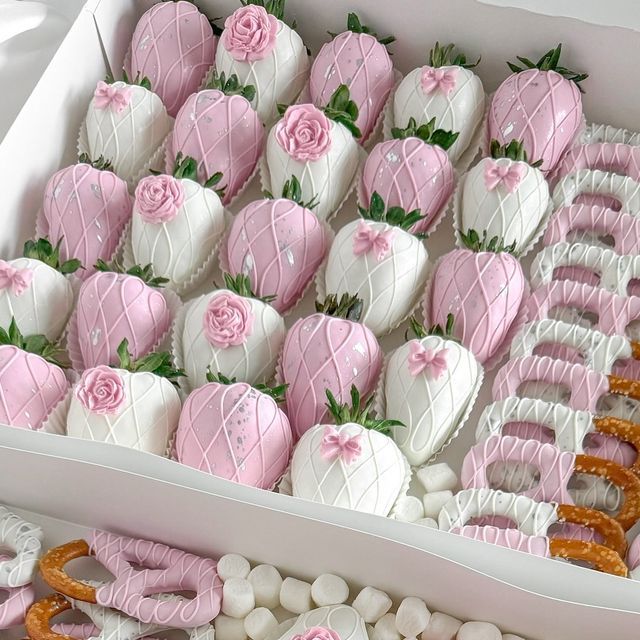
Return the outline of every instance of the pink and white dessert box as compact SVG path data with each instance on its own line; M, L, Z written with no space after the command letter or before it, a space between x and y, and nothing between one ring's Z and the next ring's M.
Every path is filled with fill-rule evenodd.
M636 583L469 540L425 527L303 500L229 482L154 455L112 445L0 426L0 502L35 513L33 520L55 518L52 543L78 535L79 527L97 526L211 553L237 552L264 562L272 562L296 575L333 570L363 584L374 584L400 596L415 592L447 611L465 618L494 619L501 627L531 638L571 638L604 637L614 628L618 637L629 637L640 622L640 602ZM341 32L347 11L354 11L381 32L395 34L399 41L392 45L394 67L405 73L422 63L435 40L456 42L473 57L482 54L483 62L478 72L489 94L508 73L505 60L563 42L567 66L590 71L584 102L587 120L639 129L634 106L640 101L640 86L628 80L640 41L640 33L487 5L473 0L405 0L393 8L358 0L313 4L299 0L288 0L287 14L297 19L299 33L315 53L326 40L325 29ZM25 239L31 236L46 183L52 174L75 159L78 131L97 80L121 67L137 18L154 2L130 0L89 0L0 149L0 202L4 214L0 233L0 256L14 258ZM484 407L490 403L494 372L488 373L466 426L439 458L457 470L474 440L475 427ZM426 242L431 263L455 247L451 213ZM239 5L235 0L202 0L197 4L211 17L226 16ZM286 319L287 326L312 313L315 291L310 291ZM386 354L404 342L404 326L380 340ZM336 230L353 218L356 205L354 193L338 213ZM234 205L234 213L260 195L257 179ZM385 557L382 563L362 562L362 558ZM531 257L523 261L523 271L528 274ZM256 537L256 522L263 533Z

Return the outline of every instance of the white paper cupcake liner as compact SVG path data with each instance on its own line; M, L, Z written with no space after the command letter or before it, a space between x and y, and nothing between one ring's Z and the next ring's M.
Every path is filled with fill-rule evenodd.
M185 304L180 308L175 316L170 332L171 336L171 345L170 349L173 359L174 367L178 369L184 369L183 335L186 313L192 301ZM187 377L178 378L179 390L183 400L190 394L193 389Z
M66 429L67 417L72 395L72 390L70 389L62 400L58 402L49 414L38 431L40 431L51 434L66 435Z

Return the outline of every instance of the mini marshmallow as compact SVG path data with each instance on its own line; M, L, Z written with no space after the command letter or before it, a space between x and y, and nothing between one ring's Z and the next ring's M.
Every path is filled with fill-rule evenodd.
M406 637L414 637L422 633L426 628L430 618L431 614L426 605L420 598L414 597L405 597L399 605L396 615L396 627L401 634Z
M236 619L243 618L249 614L255 607L255 600L253 590L251 585L247 580L240 578L229 578L224 582L223 589L222 613Z
M365 622L374 624L384 615L389 611L392 605L392 601L386 593L372 587L365 587L356 597L352 605L359 613Z
M456 640L502 640L502 635L498 627L490 623L484 622L467 622L462 625L459 630L457 635Z
M338 576L331 574L322 574L312 583L311 590L311 596L316 605L319 607L342 604L349 598L349 588L345 580Z
M247 635L253 640L265 640L272 633L278 629L278 622L276 618L270 610L263 607L255 609L248 614L244 621L244 628Z
M283 606L278 605L277 607L271 610L271 611L276 618L279 624L281 624L286 621L294 621L298 618L289 611L282 607Z
M307 612L313 608L313 602L311 596L311 586L309 583L289 577L287 577L282 584L280 592L280 603L284 608L293 613L299 614Z
M214 619L215 636L216 640L247 640L247 635L244 626L244 620L230 617L220 614Z
M423 505L420 499L414 496L405 496L396 502L395 513L395 518L400 521L407 522L415 522L424 517Z
M426 492L430 493L448 490L452 491L458 486L458 479L455 473L447 463L437 463L420 468L416 473L418 479L423 486Z
M387 613L376 622L373 635L373 640L402 640L402 636L397 629L396 624L396 615L392 613Z
M219 559L217 566L217 572L220 578L223 582L230 578L241 578L246 579L250 571L250 565L247 559L240 555L236 554L226 554Z
M502 639L503 640L526 640L520 636L519 636L512 634L503 634Z
M424 516L437 520L441 509L444 505L453 495L452 491L448 490L424 494L423 498Z
M253 588L257 608L258 607L264 607L268 609L274 609L278 607L280 603L280 592L283 580L278 570L274 566L262 564L255 567L249 574L247 578Z
M458 631L462 625L461 621L453 617L443 613L438 612L434 612L431 616L428 624L421 636L421 640L455 640Z
M431 518L423 518L419 520L414 523L417 524L431 528L437 529L439 528L438 523L435 519Z

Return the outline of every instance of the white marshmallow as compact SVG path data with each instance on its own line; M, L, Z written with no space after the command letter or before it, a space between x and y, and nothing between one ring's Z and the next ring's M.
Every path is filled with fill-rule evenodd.
M278 626L278 621L269 609L262 607L255 609L248 614L244 621L244 626L246 634L253 640L266 640L270 633L274 632Z
M226 615L237 619L246 617L255 607L255 600L253 590L251 585L247 580L240 578L228 578L224 583L223 590L222 613Z
M453 617L443 613L438 612L434 612L431 616L428 624L421 636L421 640L455 640L458 631L462 625L461 621Z
M452 491L448 490L424 494L423 499L423 504L425 517L432 518L436 520L438 519L438 514L444 505L453 495Z
M217 572L220 578L223 582L230 578L241 578L245 579L249 575L250 569L250 565L247 559L237 554L226 554L219 559L217 566Z
M309 583L289 577L287 577L282 584L280 592L280 605L293 613L299 614L307 612L313 608L313 604L311 596L311 586Z
M244 620L230 617L220 614L214 619L215 635L216 640L247 640L247 635L244 626Z
M253 588L255 598L256 606L271 609L278 607L280 603L280 592L283 580L278 570L274 566L262 564L255 567L248 575L248 580Z
M437 463L420 468L416 473L418 479L427 493L437 492L447 490L453 491L458 486L458 479L455 473L447 463Z
M426 628L430 618L431 614L423 600L416 597L405 597L399 605L396 615L396 627L401 634L406 637L414 637L422 633Z
M419 520L414 524L417 524L431 528L437 529L439 528L438 523L435 519L431 518L423 518Z
M502 640L502 635L498 627L490 623L484 622L467 622L462 625L459 630L457 635L456 640Z
M291 621L295 622L297 616L293 614L289 611L282 607L283 606L278 605L277 607L271 610L273 614L276 618L280 624L286 621Z
M424 517L423 505L420 499L414 496L406 496L398 500L395 509L395 518L400 521L407 522L415 522Z
M526 640L520 636L512 634L503 634L502 639L503 640Z
M365 587L356 597L352 605L367 623L375 623L384 615L388 612L392 605L392 601L386 593L372 587Z
M342 604L349 598L349 588L345 580L338 576L331 574L322 574L311 584L311 595L314 602L319 607Z
M375 625L373 637L373 640L402 640L402 636L397 629L396 624L396 615L392 613L387 613L378 620Z

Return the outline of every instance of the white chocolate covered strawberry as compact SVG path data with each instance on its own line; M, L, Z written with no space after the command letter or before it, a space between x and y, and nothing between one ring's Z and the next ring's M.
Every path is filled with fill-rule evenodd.
M377 336L388 333L406 319L416 305L423 289L428 275L428 255L421 236L411 234L410 229L417 225L422 217L419 210L408 212L399 207L387 207L379 194L374 192L369 209L360 208L361 218L348 224L338 232L329 252L324 278L324 293L334 295L353 294L363 301L362 322Z
M299 34L284 22L284 0L254 0L245 2L226 19L216 55L216 67L219 72L229 75L235 74L243 84L252 84L256 89L254 102L255 108L262 121L269 126L278 116L278 105L293 103L304 87L309 73L309 54Z
M437 43L430 52L428 64L415 69L408 73L396 89L393 102L393 122L395 127L406 127L411 118L421 126L434 118L440 128L454 131L460 134L447 151L452 163L456 163L469 146L481 124L485 107L485 96L481 79L471 70L480 62L467 63L465 54L454 51L455 44L443 46Z
M407 481L408 469L407 461L391 438L387 435L391 426L402 426L397 420L374 420L369 417L371 400L361 407L359 394L356 388L351 387L351 404L340 405L328 389L326 393L329 409L336 424L319 424L311 428L300 438L294 450L291 463L291 483L293 496L326 504L384 516L388 516L403 490Z

